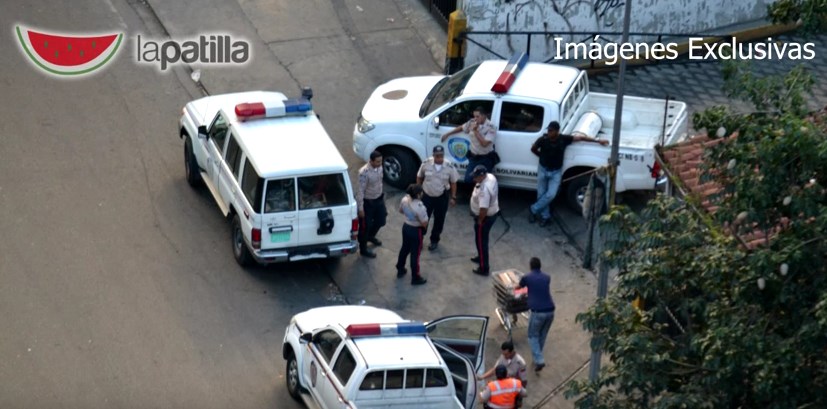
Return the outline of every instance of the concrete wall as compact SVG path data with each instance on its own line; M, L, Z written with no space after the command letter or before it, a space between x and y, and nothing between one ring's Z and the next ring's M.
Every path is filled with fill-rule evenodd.
M597 31L620 32L622 28L625 0L463 0L461 7L466 14L469 31L534 31L567 32L575 31L592 32ZM631 32L704 33L724 34L731 32L735 27L755 25L764 22L767 6L775 0L632 0ZM472 35L468 36L507 58L514 53L526 50L526 35ZM545 61L556 54L552 36L531 36L531 61ZM469 41L466 56L466 66L479 61L498 57ZM584 41L587 36L561 36L564 42ZM652 42L658 40L653 37L632 37L631 42ZM617 36L607 40L620 42L620 35Z

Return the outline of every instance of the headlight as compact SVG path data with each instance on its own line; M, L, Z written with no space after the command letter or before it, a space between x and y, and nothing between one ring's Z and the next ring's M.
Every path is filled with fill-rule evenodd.
M370 122L360 115L357 121L357 128L360 133L366 133L373 129L374 129L375 126Z

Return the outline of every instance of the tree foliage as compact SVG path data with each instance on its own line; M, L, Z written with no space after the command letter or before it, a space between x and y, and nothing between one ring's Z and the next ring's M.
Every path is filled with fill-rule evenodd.
M800 23L802 30L806 33L811 33L823 31L827 28L827 0L778 0L768 6L768 17L774 23L786 24L789 23Z
M594 383L586 380L571 382L567 394L582 408L827 408L827 130L827 111L815 116L806 113L805 95L814 81L801 67L780 78L756 78L746 66L733 63L725 68L726 89L730 95L750 101L757 111L744 114L719 106L694 117L696 127L718 132L726 140L707 150L703 177L716 180L724 189L716 199L718 209L713 216L693 205L699 198L677 199L661 196L649 203L640 216L622 207L616 207L602 219L603 227L612 232L603 260L619 270L617 285L606 300L600 300L577 320L596 337L592 345L606 353L610 361ZM737 238L759 233L770 238L748 247ZM644 301L640 310L631 305L638 296Z

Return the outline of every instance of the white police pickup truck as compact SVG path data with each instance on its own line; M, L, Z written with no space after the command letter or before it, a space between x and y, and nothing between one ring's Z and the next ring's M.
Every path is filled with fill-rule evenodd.
M239 264L246 265L254 261L264 264L313 258L340 257L353 252L357 246L356 236L358 229L357 209L345 162L314 113L310 101L313 92L306 88L301 99L288 99L282 93L257 91L210 96L190 102L184 108L180 123L180 135L184 140L184 158L187 181L193 186L206 185L222 213L232 224L232 251Z
M354 129L353 151L365 161L377 149L383 153L385 181L400 188L413 181L419 165L441 141L441 135L471 119L474 108L481 106L490 113L490 119L497 128L495 147L502 161L494 169L501 186L532 190L536 189L538 158L530 152L530 147L551 121L559 121L562 134L578 133L611 141L616 95L590 92L587 74L573 67L528 62L524 54L509 60L486 61L466 68L450 76L426 76L395 79L379 86L371 95L362 110ZM655 163L654 146L672 144L685 135L687 128L687 110L684 102L625 96L624 100L619 149L620 155L616 191L655 189L652 169ZM566 150L563 167L563 180L606 165L610 154L610 147L589 143L575 143ZM445 142L446 158L462 170L467 166L468 136L459 133ZM573 208L579 209L588 179L584 175L564 185L566 199Z
M333 306L310 309L294 316L286 328L281 355L286 361L286 386L291 396L304 402L310 408L360 408L428 409L432 408L471 409L477 404L477 375L482 374L485 340L488 318L480 316L450 316L426 324L405 320L392 311L366 306Z

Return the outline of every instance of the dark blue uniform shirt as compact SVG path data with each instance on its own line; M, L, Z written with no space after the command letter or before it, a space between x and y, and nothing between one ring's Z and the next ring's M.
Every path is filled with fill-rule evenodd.
M528 287L528 306L531 311L540 312L552 312L556 309L550 291L550 276L539 270L532 270L530 273L522 277L519 283L519 287Z

